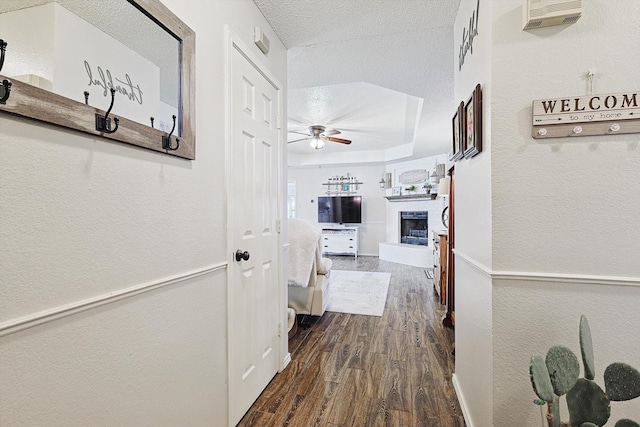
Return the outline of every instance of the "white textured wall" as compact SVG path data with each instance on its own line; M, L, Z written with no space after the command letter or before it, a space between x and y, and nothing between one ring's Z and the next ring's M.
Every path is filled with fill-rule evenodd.
M326 196L326 187L321 184L326 183L329 177L336 176L344 176L348 173L363 183L355 195L362 195L362 223L359 227L359 251L361 255L378 256L378 244L385 241L385 234L386 220L384 192L379 186L379 182L385 170L383 165L360 166L344 165L345 166L306 168L288 168L288 180L296 180L296 217L317 224L317 196Z
M490 271L492 264L492 211L491 207L492 129L491 91L496 82L491 80L491 43L492 39L491 18L492 1L480 0L478 34L473 41L473 52L467 52L461 71L458 65L458 54L462 40L463 29L469 30L469 21L478 4L478 0L462 0L454 28L454 43L455 105L467 101L477 83L482 84L483 98L483 151L471 159L464 159L455 163L455 260L456 378L458 395L467 412L469 427L483 427L492 425L491 401L492 397L492 364L491 343L492 293Z
M226 261L226 217L224 187L224 24L229 24L281 81L286 84L286 52L251 0L206 2L178 0L163 1L196 32L196 161L191 162L34 122L0 114L0 297L0 325L11 323L19 318L143 284L157 282ZM88 425L104 420L104 425L174 425L186 422L190 425L225 425L227 411L226 368L226 273L209 274L0 338L0 425ZM264 57L253 43L253 25L260 25L272 41L269 57Z
M640 305L640 265L638 258L640 223L636 213L640 211L640 136L636 134L536 140L531 138L531 103L536 99L587 94L586 72L596 72L594 94L634 91L640 89L640 57L637 53L640 39L640 3L634 0L594 0L583 3L583 17L573 25L552 27L525 32L520 30L520 2L493 1L492 167L493 171L493 269L527 276L530 272L548 275L552 281L503 279L494 279L493 317L494 333L494 426L535 425L540 423L539 410L530 402L534 395L529 386L528 365L531 354L545 352L550 345L561 342L578 351L577 330L580 314L586 314L590 321L596 353L597 380L602 385L601 374L610 361L624 361L640 369L640 319L636 308ZM640 412L640 399L625 404L612 403L613 415L607 426L613 426L623 415L637 419ZM630 286L609 285L606 276L630 278ZM586 276L574 283L562 277L574 275Z

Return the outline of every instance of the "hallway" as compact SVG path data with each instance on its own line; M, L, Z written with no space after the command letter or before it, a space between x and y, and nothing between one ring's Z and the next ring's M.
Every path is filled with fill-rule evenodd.
M276 376L240 422L239 426L273 427L288 426L292 427L333 426L463 427L464 423L451 380L454 364L452 353L454 332L441 326L444 309L438 302L430 280L426 278L423 269L379 260L376 256L355 259L348 257L333 257L333 269L390 272L391 278L384 315L379 317L327 312L310 328L299 328L298 332L288 343L293 360L284 371Z

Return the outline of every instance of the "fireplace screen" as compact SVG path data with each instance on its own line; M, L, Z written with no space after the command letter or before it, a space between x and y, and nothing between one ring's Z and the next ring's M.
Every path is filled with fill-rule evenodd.
M400 213L400 243L428 246L428 211L404 211Z

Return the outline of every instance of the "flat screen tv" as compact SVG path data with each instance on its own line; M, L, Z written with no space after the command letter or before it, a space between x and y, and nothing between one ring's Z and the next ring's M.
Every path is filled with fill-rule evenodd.
M362 223L361 207L362 205L361 196L320 196L318 199L318 223Z

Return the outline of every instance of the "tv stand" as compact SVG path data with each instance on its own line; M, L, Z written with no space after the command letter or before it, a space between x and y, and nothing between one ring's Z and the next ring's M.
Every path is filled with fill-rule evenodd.
M358 257L359 237L358 239L359 230L357 226L346 226L337 225L333 226L322 226L322 250L323 254L352 255L356 258Z

